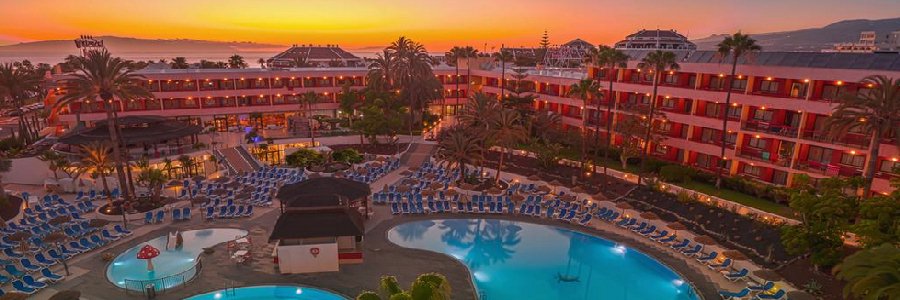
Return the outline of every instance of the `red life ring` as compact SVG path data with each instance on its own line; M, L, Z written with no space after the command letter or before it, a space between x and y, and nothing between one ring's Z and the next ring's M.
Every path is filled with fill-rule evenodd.
M318 248L310 248L310 252L315 258L320 253L320 249Z

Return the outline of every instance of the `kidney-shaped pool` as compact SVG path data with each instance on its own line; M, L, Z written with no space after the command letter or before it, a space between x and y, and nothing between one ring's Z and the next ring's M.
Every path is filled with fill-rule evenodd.
M448 219L444 220L416 221L397 225L388 232L389 240L403 247L427 250L447 254L462 262L468 267L480 298L493 300L520 299L627 299L690 300L699 299L691 285L666 266L640 252L601 238L557 227L495 219Z

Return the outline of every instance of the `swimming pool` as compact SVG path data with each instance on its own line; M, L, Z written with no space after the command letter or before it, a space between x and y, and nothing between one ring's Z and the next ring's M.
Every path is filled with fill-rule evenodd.
M165 235L137 245L129 249L118 256L110 263L107 272L108 280L119 287L136 290L140 290L150 281L155 284L157 290L168 289L188 281L196 275L196 269L193 268L200 253L206 248L247 235L247 230L235 229L216 228L210 229L183 231L183 247L179 249L166 249L167 237ZM152 260L154 271L147 271L147 261L135 258L142 247L148 244L160 250L160 254ZM159 280L173 275L179 275L173 280Z
M498 300L507 299L634 299L689 300L700 299L690 285L671 269L644 254L601 238L557 227L495 219L448 219L405 223L392 228L388 233L389 240L401 246L439 252L449 255L464 263L470 271L476 288L482 299Z
M300 300L346 300L347 298L337 294L319 289L307 287L289 286L253 286L224 290L220 290L208 293L198 295L187 298L184 300L216 300L220 299L227 300L277 300L281 299Z

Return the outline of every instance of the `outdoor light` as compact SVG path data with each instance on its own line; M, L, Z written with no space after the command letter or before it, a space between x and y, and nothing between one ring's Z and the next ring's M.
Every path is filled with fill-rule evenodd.
M811 81L808 79L804 79L803 81L804 83L808 83Z
M766 77L766 80L769 81L773 80L773 78L771 77Z
M835 83L840 86L841 85L843 85L843 81L839 80Z
M856 155L856 151L855 150L851 150L850 153L850 154L855 155Z

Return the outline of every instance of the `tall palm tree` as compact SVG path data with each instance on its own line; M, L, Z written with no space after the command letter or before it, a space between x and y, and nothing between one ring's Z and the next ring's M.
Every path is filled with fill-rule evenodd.
M497 167L497 173L495 179L495 184L499 183L501 173L503 168L504 158L508 148L512 147L517 143L527 139L527 131L522 125L518 111L511 109L501 109L492 121L493 124L491 133L496 143L502 147Z
M257 61L257 63L261 66L259 67L265 69L266 67L266 60L263 58L259 58Z
M501 92L500 99L506 98L505 91L505 70L506 70L505 66L506 62L514 60L514 58L511 52L505 50L503 46L501 46L501 50L498 52L493 54L494 59L500 62L501 66L501 78L500 82Z
M315 127L312 121L311 110L311 106L319 102L321 97L313 91L310 91L301 95L300 100L301 109L303 109L303 115L307 118L309 125L311 140L311 144L315 147ZM305 104L305 108L303 107Z
M567 96L580 99L582 101L581 112L582 121L581 132L581 161L583 164L587 162L587 156L586 152L587 148L587 133L588 127L587 120L588 100L592 98L599 100L603 95L601 92L601 86L597 81L587 78L589 79L583 79L574 84L570 85ZM599 131L594 133L599 135Z
M466 176L466 165L475 165L480 164L483 160L483 148L481 144L482 139L478 133L459 127L447 129L445 134L440 140L437 155L441 160L448 162L451 169L455 164L461 175L459 180L462 181Z
M489 121L495 119L496 114L499 112L501 107L498 101L494 98L480 92L473 95L471 99L465 105L462 112L458 117L459 123L469 127L475 127L484 130L488 130L491 124Z
M102 182L105 194L108 196L108 203L109 207L112 207L112 198L107 180L107 177L113 167L114 157L109 156L113 150L109 142L93 142L88 144L81 146L82 164L87 170L86 172L93 174L100 177Z
M839 137L851 131L871 133L868 148L868 158L864 168L864 175L865 183L863 187L863 197L868 198L871 193L871 188L878 160L881 143L888 138L900 133L900 91L900 79L894 79L879 75L865 77L860 84L872 88L868 92L846 93L839 98L837 107L826 121L827 126L830 130L829 135L833 138ZM896 140L899 146L900 140Z
M460 96L459 93L459 76L460 78L459 69L459 60L477 56L478 50L473 47L469 46L463 47L459 46L455 46L449 50L445 55L447 59L447 63L455 67L455 88L457 92L456 97L456 102L458 105ZM467 60L467 85L468 83L468 75L471 69ZM443 110L441 114L446 114Z
M528 123L530 134L539 139L545 144L550 144L550 135L551 129L556 128L560 125L562 121L560 115L554 112L544 109L543 110L539 110L534 113Z
M26 100L34 96L40 91L41 77L25 68L17 67L9 63L0 64L0 100L4 100L11 107L15 107L19 115L18 119L20 134L20 138L27 144L32 143L36 138L36 131L29 128L26 118L22 110Z
M744 34L738 32L730 36L726 36L724 40L718 44L718 53L723 59L729 56L731 57L731 70L726 87L726 97L724 105L723 125L721 133L720 160L716 173L716 187L719 188L722 182L722 174L726 164L725 158L728 119L729 117L729 110L731 106L732 82L736 74L736 66L740 58L762 50L761 46L757 45L755 40Z
M653 87L650 102L649 112L647 116L648 120L642 153L641 166L641 172L639 172L638 183L639 185L642 179L641 174L647 162L651 141L651 134L654 126L653 119L656 113L655 109L658 95L658 86L662 73L671 70L678 70L680 67L677 62L677 57L675 53L667 51L657 50L647 54L638 65L638 68L647 70L653 74Z
M430 101L441 98L443 89L441 83L435 78L432 67L435 62L422 44L413 41L405 37L401 37L383 50L383 53L379 53L369 66L369 72L371 84L376 86L380 91L391 90L399 95L401 99L405 99L410 108L409 128L411 133L414 124L421 121L424 111Z
M170 64L173 69L188 69L189 65L185 57L175 57ZM73 66L76 67L78 66Z
M426 273L418 276L411 284L409 290L404 290L394 276L385 276L381 278L380 285L380 289L384 299L377 293L370 291L365 291L359 294L355 299L360 300L404 299L409 300L446 300L451 299L451 287L448 281L443 275L436 273Z
M611 147L612 137L613 132L611 128L613 119L612 116L612 109L616 104L618 98L613 88L613 84L617 76L616 68L626 68L629 56L620 50L604 45L600 45L597 49L596 55L591 57L591 60L595 65L608 70L607 77L609 79L608 88L608 95L610 98L607 104L606 117L606 145L603 155L604 159L608 159L608 154ZM607 172L607 167L605 163L602 168L605 175ZM598 133L600 125L598 121L596 130Z
M233 54L235 55L230 56L228 62L229 68L236 69L242 69L247 67L247 64L242 56L237 54Z
M880 246L860 251L849 256L833 270L837 278L847 282L844 288L844 297L850 299L864 299L873 300L884 299L895 300L900 293L900 247L886 243Z
M368 86L376 91L382 92L393 89L394 80L393 79L394 72L397 62L395 55L387 49L383 49L382 53L376 53L376 57L371 61L368 67L368 72L367 76L368 80Z

